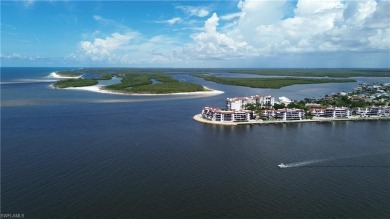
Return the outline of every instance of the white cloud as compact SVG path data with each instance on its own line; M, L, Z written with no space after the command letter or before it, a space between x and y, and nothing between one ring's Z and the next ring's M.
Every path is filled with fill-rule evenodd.
M284 5L287 1L271 1L247 0L240 3L241 13L240 19L236 28L227 34L237 40L243 40L256 49L259 55L266 53L272 54L316 52L357 51L376 50L389 51L389 35L390 25L388 12L390 1L378 1L373 0L361 1L330 0L326 1L320 0L298 0L293 17L284 19Z
M114 33L104 39L96 38L93 42L89 41L84 41L80 42L79 46L83 54L95 61L111 59L119 49L120 51L124 46L128 45L131 39L135 38L138 34L134 32L130 32L125 34Z
M98 15L93 15L93 19L97 21L103 21L108 19L105 19Z
M204 7L185 6L176 6L176 9L182 10L184 12L189 16L205 17L209 15L209 13L210 13L208 8Z
M179 17L176 17L166 20L155 21L156 23L160 23L164 24L173 25L177 23L179 23L183 21L183 19Z
M123 31L124 30L129 30L131 29L121 23L111 19L105 18L99 15L93 15L92 18L100 24L105 26L106 27L115 28L115 29Z
M289 59L295 63L302 59L301 65L306 60L327 59L327 61L316 61L316 66L325 63L328 68L333 63L337 66L342 66L342 56L349 56L348 63L354 63L350 60L363 60L362 56L370 60L374 60L368 54L372 53L376 60L375 65L389 58L390 46L390 1L382 0L349 1L345 0L298 0L295 8L286 16L286 6L288 0L269 1L265 0L241 0L238 4L238 12L224 15L219 18L215 12L204 22L203 28L191 29L196 32L190 35L191 42L183 43L182 33L175 36L163 36L159 35L146 38L139 34L132 31L121 34L117 32L105 38L96 38L91 41L80 42L80 50L84 56L96 61L102 61L107 60L112 63L164 64L194 66L194 63L204 62L211 63L216 60L220 63L232 65L254 60L254 63L268 64L266 60L282 60L287 63ZM208 9L203 7L177 6L176 8L182 10L189 16L205 17L209 14ZM156 22L171 25L179 23L186 24L185 18L173 17L173 18ZM94 19L99 22L112 22L95 14ZM223 27L218 27L220 19L224 20Z
M26 7L30 7L34 5L35 1L36 0L25 0L23 1L24 3L25 8Z
M137 32L129 32L125 34L114 33L105 38L96 38L92 41L81 41L79 44L79 53L69 55L68 59L77 59L85 61L90 61L101 64L122 65L138 65L142 64L147 65L151 65L171 63L179 58L174 57L174 51L179 48L177 41L173 38L161 35L154 36L150 38L145 38Z
M29 57L20 54L18 53L13 53L11 54L4 55L2 54L0 55L1 59L26 59Z
M225 34L218 32L217 29L219 19L216 13L213 14L205 23L204 27L203 32L198 33L193 35L194 44L184 49L184 53L192 57L196 57L200 59L228 59L236 57L240 57L250 55L252 48L248 46L246 42L242 41L236 41Z
M299 0L296 7L295 11L295 15L298 16L310 15L325 12L328 10L343 8L342 0Z
M233 13L221 16L221 19L224 20L230 20L238 18L241 16L241 12L236 12L238 13Z

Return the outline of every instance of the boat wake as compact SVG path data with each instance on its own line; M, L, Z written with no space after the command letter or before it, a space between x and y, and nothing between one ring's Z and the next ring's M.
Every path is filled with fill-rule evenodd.
M307 166L319 163L324 162L330 159L315 159L317 160L312 160L299 162L295 162L286 164L281 163L283 164L278 165L279 168L285 168L300 167Z
M338 157L325 159L318 159L306 161L297 162L289 163L286 164L282 163L277 166L280 168L284 168L303 167L384 167L388 168L390 166L376 166L378 165L370 166L361 165L357 166L356 165L350 166L342 166L322 165L316 165L327 161L331 161L335 160L353 158L369 156L377 155L386 153L390 153L390 151L380 151L376 153L360 154L359 154L351 156Z

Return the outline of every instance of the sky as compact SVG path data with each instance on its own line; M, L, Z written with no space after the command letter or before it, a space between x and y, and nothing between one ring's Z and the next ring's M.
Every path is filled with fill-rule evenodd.
M155 1L54 1L40 1L36 0L18 1L2 1L0 2L1 10L1 66L96 67L127 67L214 68L218 67L229 68L390 68L390 0L254 0L172 1L165 0Z

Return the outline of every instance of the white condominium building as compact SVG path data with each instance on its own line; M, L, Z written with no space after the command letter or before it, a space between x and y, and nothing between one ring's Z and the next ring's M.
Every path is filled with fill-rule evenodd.
M312 108L311 110L310 108L310 113L314 116L318 117L323 116L325 116L325 109L323 108Z
M374 115L372 116L388 115L390 112L390 107L388 106L384 106L386 107L378 107L360 108L356 108L355 110L355 114L358 115L365 116L369 116Z
M265 117L268 118L272 117L281 119L285 121L288 120L300 120L304 119L305 115L305 114L304 110L300 109L293 109L283 108L285 109L273 110L262 110L261 113L261 117Z
M350 112L349 108L341 107L338 107L334 108L326 108L325 111L325 116L328 117L334 117L332 118L341 117L350 117L351 115L351 110Z
M243 110L247 104L258 104L262 106L274 106L275 102L275 98L271 96L265 96L255 95L257 96L243 97L227 98L226 101L226 109L229 110Z
M248 121L252 119L253 117L253 112L249 110L240 110L242 111L231 110L225 111L227 110L222 110L218 108L216 108L206 107L202 109L202 117L213 121L228 122L233 122Z
M304 119L305 114L304 110L300 109L291 109L286 108L282 109L276 110L276 114L275 116L276 118L280 118L285 121L288 120L300 120Z

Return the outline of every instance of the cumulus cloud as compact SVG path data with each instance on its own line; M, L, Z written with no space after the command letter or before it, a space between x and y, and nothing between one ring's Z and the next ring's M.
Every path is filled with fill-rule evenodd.
M173 56L174 50L178 48L177 42L175 39L161 35L154 36L150 38L145 38L140 34L136 32L129 32L125 34L114 33L105 38L96 38L91 41L81 41L79 44L79 53L75 54L71 54L68 58L79 59L86 61L92 61L97 63L118 65L143 64L151 65L171 63L174 60L179 60Z
M124 34L114 33L104 39L100 38L97 38L93 41L84 41L80 42L79 46L83 54L95 61L102 60L107 60L111 58L117 51L123 49L123 47L129 44L130 40L136 37L137 33L133 32L131 32Z
M390 27L389 18L389 1L378 1L373 0L361 1L327 0L329 1L315 0L298 0L294 12L294 16L286 19L284 17L285 13L284 8L287 0L273 1L246 0L240 2L239 6L241 13L237 28L231 31L229 35L236 39L243 40L256 49L259 54L264 53L271 53L312 52L358 51L364 51L369 49L376 50L389 50L389 31Z
M335 57L348 56L355 60L363 60L362 57L369 57L368 53L375 53L375 60L383 60L389 57L390 45L390 0L371 0L359 1L337 0L298 0L295 6L286 13L286 5L292 3L287 0L270 1L266 0L240 0L237 6L238 12L227 14L220 17L215 13L209 16L209 9L202 7L176 6L176 8L182 10L189 16L204 17L208 16L202 27L197 29L190 36L191 41L184 45L182 39L171 36L153 36L147 39L141 37L132 31L125 34L114 33L105 38L96 38L91 41L80 41L80 49L85 56L96 61L107 60L115 60L121 63L170 63L175 64L189 62L193 63L197 61L218 60L230 63L232 59L237 61L249 59L263 60L261 63L266 63L262 58L273 56L285 61L290 57L301 57L305 59L316 57L329 60L338 65L341 59ZM179 16L158 22L172 25L185 21ZM97 15L92 18L102 23L111 21ZM223 28L219 27L219 21L223 20ZM328 54L339 54L334 56Z
M195 45L190 46L185 49L185 53L198 58L203 59L227 59L235 57L240 57L245 55L249 55L251 51L251 47L247 45L247 43L243 41L237 41L229 37L225 34L221 33L217 31L217 27L219 23L219 19L216 13L212 13L214 14L206 21L202 32L192 35Z

